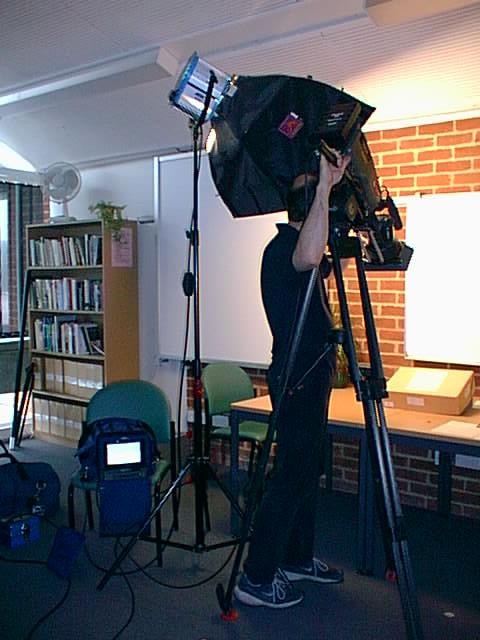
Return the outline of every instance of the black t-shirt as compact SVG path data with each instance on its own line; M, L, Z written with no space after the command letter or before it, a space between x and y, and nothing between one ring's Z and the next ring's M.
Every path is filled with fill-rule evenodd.
M273 338L272 355L272 366L279 369L283 367L305 297L310 277L311 271L297 272L291 262L299 232L289 224L277 224L278 233L267 246L263 255L261 271L261 285L262 299ZM332 324L325 291L323 304L318 286L316 286L313 293L297 355L296 363L303 368L308 368L324 350ZM325 257L320 269L324 275L328 274L329 266Z

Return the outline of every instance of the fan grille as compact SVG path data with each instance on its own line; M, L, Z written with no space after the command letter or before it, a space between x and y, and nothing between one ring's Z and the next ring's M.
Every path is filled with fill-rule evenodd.
M69 201L77 195L81 186L81 178L79 170L74 166L65 162L59 162L49 166L45 173L45 184L50 198L55 202L60 203Z

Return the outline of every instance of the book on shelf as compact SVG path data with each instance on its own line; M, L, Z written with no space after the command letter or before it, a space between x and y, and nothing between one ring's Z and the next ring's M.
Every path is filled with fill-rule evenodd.
M53 325L52 329L53 333L52 338L52 343L55 347L51 350L63 353L72 353L71 348L73 348L73 337L67 328L76 321L76 315L57 315L53 317Z
M80 279L68 277L50 279L46 278L39 278L33 280L30 293L31 308L37 310L85 311L91 311L100 312L102 309L102 284L101 280L95 279Z
M29 242L30 266L35 267L88 266L102 265L102 239L100 235L96 234L85 234L85 237L77 236L62 236L59 238L30 238Z
M74 355L104 355L102 327L95 323L79 322L77 316L73 315L55 315L35 319L33 324L34 334L34 347L39 350Z
M103 340L102 330L100 326L95 323L82 323L80 326L82 333L84 337L88 353L95 355L104 355Z

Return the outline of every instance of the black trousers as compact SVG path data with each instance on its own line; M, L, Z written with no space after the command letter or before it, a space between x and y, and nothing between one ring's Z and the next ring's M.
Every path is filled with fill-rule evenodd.
M328 406L335 367L335 358L328 354L305 379L300 387L286 396L277 419L277 450L274 467L255 517L253 532L244 569L249 579L255 583L270 583L277 569L283 565L295 565L310 561L313 556L316 511L320 476L323 471L324 453ZM273 367L269 373L269 390L273 400L277 397L277 378ZM295 374L291 376L294 383L297 378Z

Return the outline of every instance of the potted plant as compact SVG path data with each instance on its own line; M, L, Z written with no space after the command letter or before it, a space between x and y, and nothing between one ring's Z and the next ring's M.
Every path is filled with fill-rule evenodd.
M94 205L89 206L89 210L102 220L105 228L111 232L114 239L116 240L120 239L120 233L125 221L123 217L123 212L127 205L120 206L114 204L110 201L101 200Z

